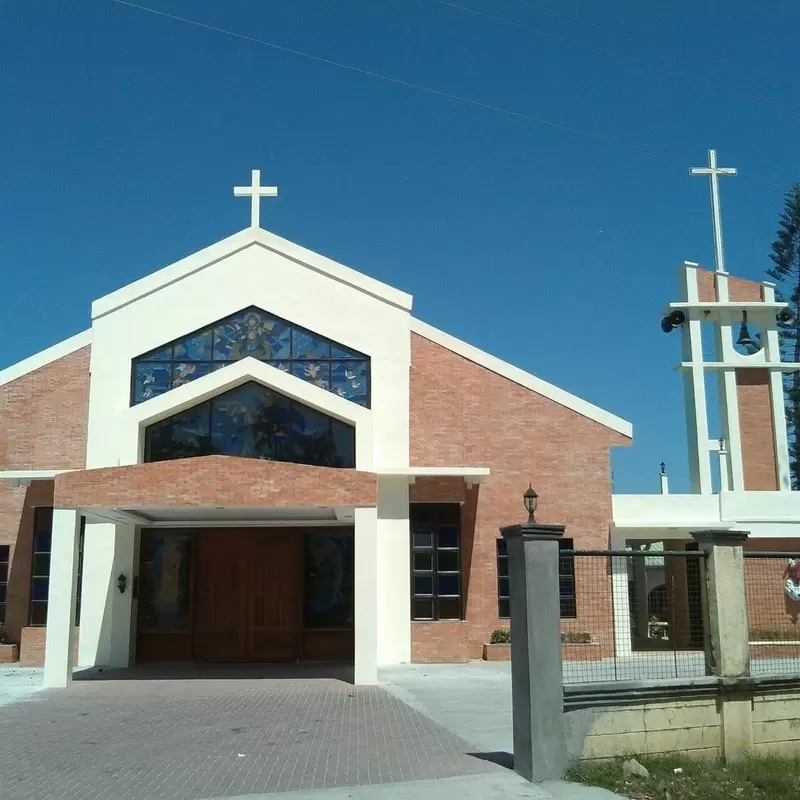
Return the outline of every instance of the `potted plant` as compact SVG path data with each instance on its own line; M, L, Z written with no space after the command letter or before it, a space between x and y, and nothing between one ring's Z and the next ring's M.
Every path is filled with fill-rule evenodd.
M483 644L483 660L490 661L506 661L510 660L511 654L510 650L511 634L510 629L504 628L498 628L491 632L489 643Z
M0 664L11 663L18 661L19 657L19 648L17 644L12 643L4 630L0 627Z

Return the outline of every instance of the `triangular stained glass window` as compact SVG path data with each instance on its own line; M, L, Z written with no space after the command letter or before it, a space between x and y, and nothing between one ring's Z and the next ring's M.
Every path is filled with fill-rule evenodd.
M340 468L355 468L355 428L308 407L255 382L249 382L147 427L145 434L145 462L152 462L216 454Z
M132 374L131 405L138 404L246 357L253 357L269 365L365 407L370 406L370 358L366 355L255 307L251 307L133 359Z

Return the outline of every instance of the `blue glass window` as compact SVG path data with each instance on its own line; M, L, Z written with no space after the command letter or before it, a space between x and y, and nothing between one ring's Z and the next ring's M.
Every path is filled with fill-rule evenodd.
M217 454L330 467L355 468L355 431L353 427L305 406L255 382L249 382L205 402L148 426L145 436L145 461L149 462Z
M131 405L138 404L247 357L252 357L362 406L370 407L370 358L365 355L303 328L299 327L255 307L252 307L133 359Z

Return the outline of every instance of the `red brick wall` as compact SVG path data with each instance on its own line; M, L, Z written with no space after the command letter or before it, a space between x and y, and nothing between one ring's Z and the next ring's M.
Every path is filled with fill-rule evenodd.
M27 627L22 630L19 659L20 666L39 667L44 665L46 627ZM73 664L78 664L78 650L79 628L76 628L73 645Z
M72 472L58 475L55 481L55 505L59 507L105 508L114 507L120 508L190 506L304 507L309 506L370 506L376 504L376 476L371 473L225 456L202 457Z
M779 489L775 456L772 409L768 371L759 369L736 369L737 401L739 414L745 489L770 491Z
M10 560L7 593L6 620L4 629L13 643L19 643L21 629L28 624L28 606L30 592L34 513L36 506L51 506L53 499L53 481L36 481L29 487L12 488L8 482L0 482L0 544L10 544Z
M86 346L0 387L0 470L82 468L85 464L86 433L88 404L90 347ZM0 544L11 544L5 631L13 642L20 643L22 628L27 625L30 584L34 508L38 505L53 505L53 481L36 481L29 487L12 488L8 482L0 482Z
M458 355L418 335L412 333L411 400L411 464L433 466L488 466L492 476L465 494L460 481L450 482L452 496L448 498L444 483L419 478L411 493L411 499L466 500L462 513L462 555L465 580L465 620L461 622L416 622L412 624L412 659L418 662L478 658L492 628L509 626L498 617L497 598L496 544L499 527L525 519L521 495L531 481L541 497L538 521L567 524L566 536L574 539L576 547L607 548L611 508L609 446L629 442L625 437ZM591 605L578 587L578 619L565 623L564 629L590 631L605 649L610 645L610 609L610 574L600 587L593 586Z
M82 468L85 464L86 436L88 408L90 347L87 346L0 387L0 470L27 469Z
M710 271L698 268L696 271L698 296L698 299L703 302L713 302L717 300L715 273Z
M788 558L744 558L748 621L750 631L763 630L786 631L788 638L797 638L800 634L800 602L790 600L784 593L785 573L788 562ZM795 539L759 539L748 539L744 550L772 551L781 551L800 554L800 543ZM761 647L753 655L767 657L767 652Z

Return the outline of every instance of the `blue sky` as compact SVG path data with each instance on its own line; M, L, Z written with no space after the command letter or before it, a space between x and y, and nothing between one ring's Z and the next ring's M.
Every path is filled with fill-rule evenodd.
M677 291L675 269L684 259L714 265L706 180L687 175L716 146L722 165L739 167L740 177L723 180L727 268L741 276L762 279L785 188L800 177L800 66L796 41L800 10L789 0L704 0L586 2L563 3L514 0L452 0L458 4L657 67L651 69L424 0L143 0L146 6L669 155L665 158L490 112L101 0L0 4L0 273L5 277L0 312L8 333L0 357L1 368L89 326L90 301L250 224L247 201L233 198L231 186L247 182L252 167L280 188L280 197L262 205L262 226L415 295L415 315L633 422L636 444L613 455L617 491L657 491L658 462L667 461L675 490L687 488L682 391L677 372L678 338L659 331L660 312Z

